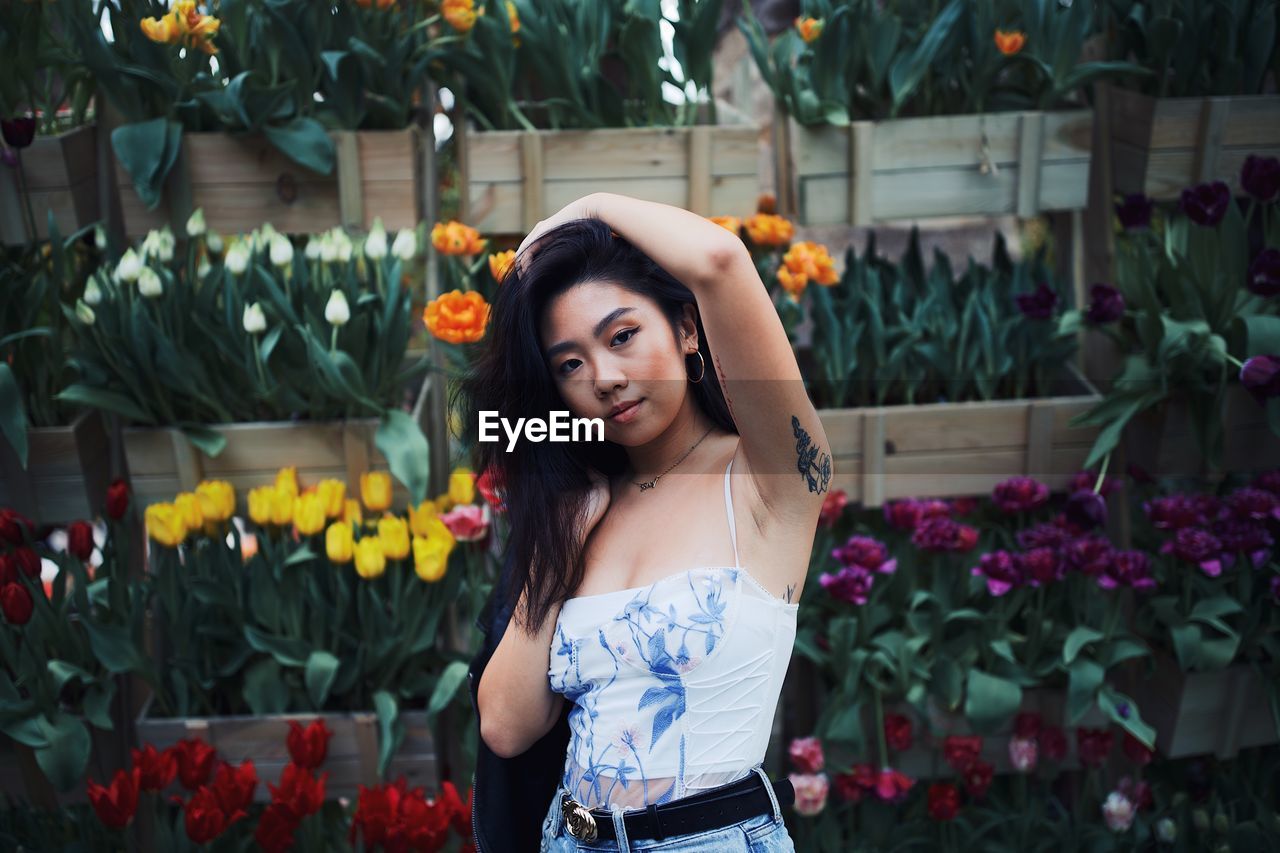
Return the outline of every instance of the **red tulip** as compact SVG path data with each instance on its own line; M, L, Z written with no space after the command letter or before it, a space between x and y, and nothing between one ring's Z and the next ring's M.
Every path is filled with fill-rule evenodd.
M940 821L950 821L957 816L960 806L960 799L959 792L954 784L946 783L933 783L928 790L928 814L932 819Z
M471 835L471 801L474 790L469 791L467 803L463 803L457 790L452 781L446 780L441 783L441 791L437 801L449 812L451 825L455 831L465 838Z
M1122 744L1124 753L1131 762L1139 767L1149 764L1153 756L1153 751L1136 739L1133 735L1126 732Z
M1102 765L1110 753L1113 743L1113 734L1105 729L1094 729L1078 728L1077 733L1077 754L1081 764L1087 767L1097 767Z
M304 769L316 769L324 762L327 752L327 745L333 734L328 728L323 718L317 718L304 729L296 720L288 720L290 731L287 737L287 747L293 763Z
M30 547L19 547L12 552L11 556L17 569L28 578L38 578L41 574L41 560L37 553Z
M129 485L122 479L117 479L108 486L105 508L107 515L114 520L121 520L128 508L130 497Z
M1042 718L1040 714L1035 712L1021 712L1016 715L1014 723L1014 734L1019 737L1034 737L1040 732L1042 724Z
M882 800L888 802L900 802L906 795L914 784L915 780L896 770L885 768L878 773L875 789L878 797Z
M173 748L178 762L178 775L183 786L189 790L197 790L208 783L214 770L216 755L216 750L198 737L180 740Z
M133 765L141 771L141 790L156 792L162 790L171 784L177 773L178 766L175 752L171 748L159 752L152 744L148 744L141 750L135 748L130 751Z
M0 554L0 588L10 583L16 583L19 578L16 561L11 554Z
M294 848L295 834L300 821L288 806L282 803L273 802L263 811L253 837L266 853L286 853Z
M9 583L0 589L0 609L3 613L5 620L10 624L17 626L25 625L30 621L33 610L33 601L31 595L24 586L19 583Z
M87 781L87 792L91 803L100 821L110 829L123 829L129 824L137 809L140 778L140 770L136 767L129 771L117 770L109 786L102 786L91 779Z
M211 787L225 813L233 813L238 810L248 810L253 803L254 793L259 780L253 762L250 758L237 767L225 762L218 767Z
M206 786L201 786L184 805L184 821L187 834L190 840L198 844L208 843L222 835L230 824L241 818L246 816L244 811L238 810L229 814L224 812L214 791Z
M963 780L967 792L972 798L980 800L984 798L991 784L994 770L993 766L989 763L980 759L975 759L963 772Z
M14 545L24 545L33 534L33 526L32 522L19 513L11 509L0 509L0 538Z
M312 771L291 763L284 767L278 788L267 783L273 802L281 804L289 808L299 820L320 810L324 802L326 781L329 775L327 771L318 777Z
M859 764L854 766L850 772L835 775L834 780L836 790L840 797L847 802L860 802L867 793L875 789L877 774L874 768L869 764Z
M981 736L947 736L944 741L943 747L945 760L954 769L962 773L975 761L979 758L983 742Z
M89 560L95 547L92 526L84 521L76 521L67 527L67 551L82 561Z
M912 723L909 718L900 714L892 713L886 716L884 724L887 744L890 749L897 751L906 751L912 746Z
M1061 728L1046 726L1041 729L1038 736L1040 753L1045 759L1059 763L1065 759L1067 752L1067 743L1065 735Z

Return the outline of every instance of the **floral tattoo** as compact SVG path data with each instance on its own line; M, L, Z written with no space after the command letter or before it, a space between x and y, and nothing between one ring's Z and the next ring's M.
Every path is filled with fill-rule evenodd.
M797 469L806 480L810 492L822 493L828 490L832 468L830 455L821 451L812 441L811 436L801 425L797 416L793 415L790 422L796 439L796 449L798 454Z

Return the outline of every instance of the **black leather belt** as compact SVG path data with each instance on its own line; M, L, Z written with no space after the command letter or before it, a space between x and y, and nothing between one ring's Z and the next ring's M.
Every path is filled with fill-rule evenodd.
M772 804L761 777L753 771L748 777L728 785L715 788L671 802L625 812L624 823L629 840L656 840L723 827L772 811ZM611 812L604 809L587 809L564 793L561 800L562 815L569 834L581 841L616 840ZM794 802L794 790L789 779L771 783L780 806L788 806Z

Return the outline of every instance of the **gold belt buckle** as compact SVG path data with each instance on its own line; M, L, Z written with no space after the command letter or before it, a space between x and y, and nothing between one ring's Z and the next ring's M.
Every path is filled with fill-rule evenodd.
M562 811L569 834L575 838L589 843L596 841L598 836L595 818L586 807L572 799L568 794L564 793L561 800Z

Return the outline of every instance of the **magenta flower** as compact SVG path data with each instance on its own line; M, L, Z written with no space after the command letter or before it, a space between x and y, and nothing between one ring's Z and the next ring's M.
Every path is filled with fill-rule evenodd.
M1226 500L1227 507L1235 517L1244 520L1265 521L1271 518L1280 519L1280 499L1273 493L1261 488L1245 486L1231 493Z
M797 813L804 816L815 816L823 810L826 804L829 788L829 780L825 773L807 774L790 773L788 777L792 784L795 794L794 807Z
M907 531L911 531L916 528L923 516L920 504L913 500L897 500L886 503L883 510L885 521L896 529Z
M1090 536L1073 540L1066 545L1064 549L1067 562L1075 570L1087 576L1096 577L1102 575L1110 569L1115 550L1111 542L1103 536Z
M1070 535L1061 527L1051 523L1045 522L1020 531L1015 535L1019 544L1024 550L1031 550L1038 547L1060 547L1071 539Z
M990 595L998 597L1004 595L1022 583L1023 578L1016 558L1003 549L980 555L979 565L971 568L970 573L976 577L984 577Z
M832 556L844 566L860 566L869 570L885 574L892 574L896 569L896 559L888 559L888 551L884 544L871 537L856 535L849 538L845 545L832 551Z
M1247 287L1252 292L1264 297L1272 297L1280 294L1280 249L1270 248L1263 249L1255 258L1248 269Z
M867 603L874 580L874 574L860 566L844 566L836 574L822 573L819 578L821 586L831 595L840 600L857 605L863 605Z
M1223 551L1222 561L1225 567L1231 567L1234 563L1236 554L1246 554L1254 568L1258 568L1269 561L1274 540L1265 524L1251 519L1243 519L1236 517L1223 517L1213 523L1213 532L1221 543Z
M1280 468L1258 474L1251 484L1254 487L1270 492L1275 495L1280 496Z
M1015 476L997 485L994 489L992 495L993 500L1003 512L1010 513L1030 511L1043 505L1048 501L1049 491L1047 486L1031 477Z
M1224 217L1232 199L1229 187L1223 181L1215 181L1184 189L1180 198L1180 206L1184 213L1196 224L1207 227L1217 226Z
M961 524L949 518L941 517L932 517L924 520L915 530L912 535L912 543L922 550L939 552L944 551L967 552L977 545L978 533L976 529L968 525Z
M1115 287L1102 283L1095 283L1090 290L1090 304L1085 313L1085 319L1091 324L1104 324L1116 321L1123 317L1126 305L1123 296Z
M793 764L800 773L815 773L822 770L824 765L824 755L821 741L816 737L794 738L789 746L788 753Z
M1039 547L1016 556L1019 575L1033 587L1046 585L1065 576L1065 564L1057 549L1049 547Z
M1145 229L1149 227L1152 219L1154 204L1153 200L1140 193L1127 194L1123 201L1115 206L1117 215L1124 229L1129 230Z
M1030 773L1035 771L1038 763L1038 744L1035 736L1013 736L1009 742L1009 749L1010 763L1018 773Z
M1161 546L1161 553L1172 553L1179 559L1196 565L1209 577L1218 577L1224 568L1221 560L1222 548L1220 540L1207 530L1194 527L1185 527L1178 530L1174 538Z
M1152 590L1156 587L1156 582L1151 573L1150 560L1146 553L1136 550L1124 550L1113 553L1104 572L1098 575L1097 580L1099 586L1105 589L1112 589L1125 586L1144 592Z
M1098 482L1098 473L1090 470L1081 470L1076 473L1069 482L1066 491L1069 493L1086 489L1092 490ZM1103 477L1100 493L1105 497L1119 491L1123 488L1123 483L1120 477L1113 475L1108 475Z
M1035 291L1029 294L1018 294L1015 298L1019 309L1028 319L1046 320L1052 317L1059 300L1058 295L1045 282L1039 282Z
M1064 507L1064 513L1071 523L1082 530L1089 530L1105 525L1107 517L1107 508L1105 497L1089 488L1073 492L1068 498Z
M1269 399L1280 395L1280 356L1264 354L1251 357L1245 361L1240 370L1240 382L1255 398L1260 404Z
M1280 160L1275 157L1261 157L1250 154L1246 159L1241 172L1241 187L1258 201L1265 204L1275 200L1280 192Z
M1192 495L1177 494L1144 502L1144 511L1154 526L1162 530L1175 530L1185 527L1207 524L1217 513L1217 500L1211 496L1202 494Z

